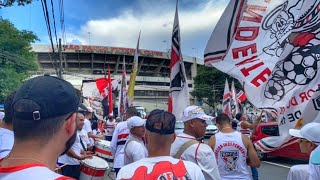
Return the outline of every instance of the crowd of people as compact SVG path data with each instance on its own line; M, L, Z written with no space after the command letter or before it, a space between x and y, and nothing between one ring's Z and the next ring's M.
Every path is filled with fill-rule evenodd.
M169 180L173 179L196 180L224 180L239 179L244 180L259 179L257 168L261 165L253 144L250 139L251 134L260 122L262 114L252 123L247 122L246 114L237 113L234 119L223 113L214 118L206 114L201 107L190 105L183 112L181 121L185 124L183 133L176 135L175 130L176 117L172 113L157 109L151 111L145 119L141 118L134 107L128 107L125 112L124 120L120 122L111 115L105 120L92 121L93 111L92 107L82 107L81 96L69 82L50 76L40 76L28 80L16 91L11 93L7 98L4 105L4 114L0 130L0 179L5 180L34 179L79 179L81 171L81 161L92 158L95 154L95 143L103 140L110 141L110 147L113 158L113 167L117 179L150 180L154 179ZM288 175L288 180L313 179L320 179L320 151L319 147L320 123L309 123L300 130L290 130L291 135L299 138L301 152L311 154L309 165L299 166L293 166ZM205 134L207 122L214 120L220 132L210 137L207 145L200 140Z

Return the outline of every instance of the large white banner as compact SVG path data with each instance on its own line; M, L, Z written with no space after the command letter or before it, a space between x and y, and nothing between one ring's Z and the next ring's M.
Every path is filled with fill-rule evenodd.
M320 66L320 47L319 43L320 37L320 0L231 0L211 36L207 45L205 52L205 65L212 66L244 82L244 89L250 102L257 107L269 109L277 112L280 133L280 137L264 139L261 143L260 149L265 152L273 150L291 140L287 130L295 127L306 105L310 100L320 82L320 74L318 70Z

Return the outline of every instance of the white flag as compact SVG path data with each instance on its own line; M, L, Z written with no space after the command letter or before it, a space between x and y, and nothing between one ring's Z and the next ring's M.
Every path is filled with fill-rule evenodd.
M320 66L320 55L319 10L320 2L316 0L279 0L275 1L265 0L231 0L212 34L205 51L205 64L216 68L244 82L244 91L246 92L247 98L255 107L270 109L277 112L279 125L280 137L263 139L263 147L257 147L264 151L271 151L289 141L291 136L287 133L290 128L294 128L303 111L317 88L319 82L320 76L319 70Z
M184 64L181 53L180 38L180 32L178 14L178 1L177 1L175 14L174 21L172 37L171 57L170 68L170 90L168 102L168 111L173 113L176 117L178 119L182 118L183 111L189 104L189 94L187 81Z

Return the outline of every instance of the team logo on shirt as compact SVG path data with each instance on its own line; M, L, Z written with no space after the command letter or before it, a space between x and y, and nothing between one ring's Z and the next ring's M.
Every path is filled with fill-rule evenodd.
M221 150L220 155L222 159L225 163L224 169L229 172L234 171L238 168L237 167L236 163L238 159L239 155L239 151L235 150L232 150L228 151L222 151Z
M167 161L162 161L157 163L153 166L153 170L149 173L148 172L148 168L145 166L141 166L136 169L132 177L128 179L122 178L120 179L123 180L140 180L144 179L146 180L150 179L159 180L192 180L183 162L184 161L180 161L176 164L172 164L171 162Z

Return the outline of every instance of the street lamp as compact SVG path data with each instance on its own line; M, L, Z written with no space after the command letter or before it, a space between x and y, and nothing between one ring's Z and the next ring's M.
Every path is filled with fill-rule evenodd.
M91 45L91 32L88 32L89 41L89 45Z

